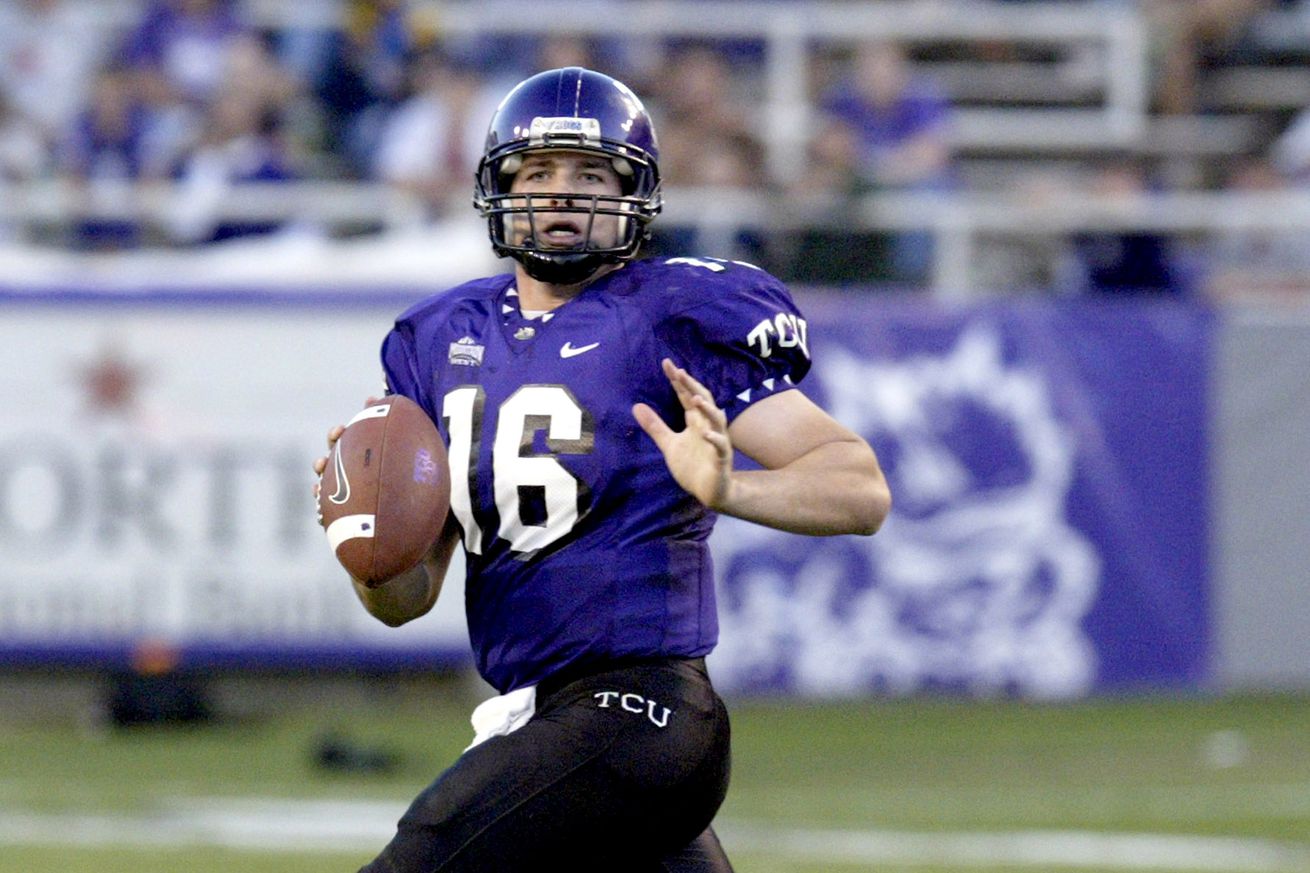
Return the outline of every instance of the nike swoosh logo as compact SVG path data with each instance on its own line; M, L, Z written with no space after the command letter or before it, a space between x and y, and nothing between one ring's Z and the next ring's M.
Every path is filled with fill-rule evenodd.
M343 504L349 500L350 494L350 486L338 444L334 448L333 455L336 480L336 492L328 497L331 502L338 505Z
M566 342L560 349L559 353L561 358L570 358L584 353L598 347L600 343L594 342L584 346L577 347L573 347L570 342Z

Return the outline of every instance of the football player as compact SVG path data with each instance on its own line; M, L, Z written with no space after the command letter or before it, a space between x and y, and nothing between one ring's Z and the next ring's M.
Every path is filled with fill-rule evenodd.
M419 567L377 588L355 587L367 610L395 626L431 609L457 541L466 553L466 612L477 669L500 694L474 710L474 744L411 805L369 873L561 869L719 871L732 869L710 825L729 784L729 722L703 662L717 641L714 577L707 540L718 512L805 535L873 534L890 511L889 490L871 446L794 389L811 365L807 323L780 281L752 265L709 258L636 259L662 201L656 135L642 101L620 81L576 66L539 73L514 87L493 115L474 191L495 251L514 260L514 273L473 281L426 299L401 315L381 347L388 390L416 400L437 424L450 449L451 511L444 534ZM746 470L733 465L735 450L757 463Z

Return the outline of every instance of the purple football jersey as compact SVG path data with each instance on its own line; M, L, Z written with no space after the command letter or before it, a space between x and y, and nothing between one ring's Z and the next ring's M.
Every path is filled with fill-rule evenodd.
M593 283L572 301L535 320L522 316L509 274L474 281L425 300L401 315L382 347L388 390L408 396L429 411L449 446L453 512L461 525L467 557L466 608L471 641L481 676L501 692L534 683L562 668L636 657L706 655L718 639L712 570L707 540L715 517L673 480L655 443L639 428L630 409L638 400L650 404L675 430L684 427L682 408L660 367L666 356L706 385L730 419L763 397L792 388L810 369L806 325L783 284L751 265L714 259L674 258L633 262Z

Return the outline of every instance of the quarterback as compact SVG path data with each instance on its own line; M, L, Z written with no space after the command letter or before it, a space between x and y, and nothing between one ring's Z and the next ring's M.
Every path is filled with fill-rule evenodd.
M399 625L431 609L455 546L466 551L466 614L477 669L499 693L475 710L473 745L413 802L368 873L532 870L723 871L732 869L710 825L728 789L729 719L705 669L718 632L708 536L718 513L808 535L873 534L890 511L890 492L872 448L795 389L811 365L807 324L784 285L750 264L709 258L638 259L649 223L662 208L657 139L648 113L632 90L608 76L577 67L544 71L515 86L493 115L475 183L475 202L487 221L493 250L513 260L514 272L472 281L422 301L399 317L380 350L389 392L404 394L428 411L448 446L452 504L444 533L420 566L377 587L354 586L366 610L388 624Z

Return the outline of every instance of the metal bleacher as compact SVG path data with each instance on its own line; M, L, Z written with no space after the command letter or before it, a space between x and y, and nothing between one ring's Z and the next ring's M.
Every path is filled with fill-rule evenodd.
M857 212L868 228L930 228L940 242L931 286L944 295L979 286L973 262L985 234L1040 235L1094 227L1144 227L1179 233L1206 233L1228 226L1310 227L1310 212L1295 205L1273 212L1257 198L1233 206L1221 193L1198 190L1166 194L1143 206L1037 205L1011 195L1015 180L1043 166L1075 167L1105 154L1130 154L1187 165L1184 177L1197 178L1206 168L1265 147L1286 115L1310 96L1310 68L1292 40L1283 50L1292 60L1282 64L1238 63L1215 71L1203 85L1210 112L1165 117L1152 113L1148 27L1133 4L1106 2L989 2L985 0L883 0L879 2L691 2L684 0L561 2L411 0L414 11L442 34L587 34L641 38L749 38L765 45L757 68L739 71L760 108L768 175L784 182L798 175L815 117L810 70L817 52L841 52L864 38L894 39L908 46L918 68L936 77L956 106L953 145L967 184L949 199L879 198ZM392 226L412 220L416 212L401 195L374 184L322 180L263 191L253 187L234 194L222 208L230 216L314 214L323 224ZM765 194L716 190L669 191L665 221L710 227L746 215L783 226L816 214L803 208L783 209ZM339 3L248 0L246 6L263 27L332 27L339 13ZM10 218L59 221L75 206L53 185L12 193L4 207ZM167 207L169 192L156 186L138 203L147 215ZM105 3L105 22L120 21L123 5ZM1292 25L1267 24L1280 36Z

